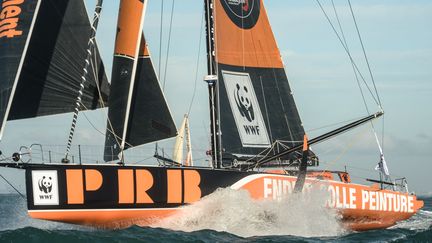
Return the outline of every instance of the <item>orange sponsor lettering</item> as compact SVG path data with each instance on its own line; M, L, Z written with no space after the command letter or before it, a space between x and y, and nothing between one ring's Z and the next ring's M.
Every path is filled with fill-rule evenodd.
M153 201L147 193L147 189L148 190L152 187L154 182L152 174L149 171L142 169L135 171L136 175L136 193L137 197L136 199L136 203L153 203Z
M201 179L200 174L195 170L184 170L184 202L187 203L192 203L198 201L201 197L201 190L199 186Z
M131 169L120 169L122 170L118 170L118 174L119 200L119 204L135 203L134 202L134 183L133 170Z
M382 189L377 189L373 186L366 186L355 184L322 180L310 179L306 181L303 192L310 193L315 189L328 193L325 205L330 208L334 208L342 211L351 210L350 212L358 212L363 210L378 214L383 212L396 213L407 213L411 214L416 212L424 204L420 201L416 201L416 196L401 192ZM285 196L292 193L296 178L279 175L252 175L244 178L231 187L235 189L244 189L248 190L252 198L258 199L265 198L279 200Z
M167 170L167 182L168 186L167 191L168 195L167 196L167 203L192 203L198 201L201 197L201 190L199 186L201 179L200 175L197 171L193 170Z
M71 169L66 171L67 193L67 200L68 204L83 204L84 202L83 181L83 174L81 169Z
M102 186L103 180L102 174L97 170L92 169L88 169L86 170L85 171L86 187L86 191L95 191L99 189Z
M182 179L181 170L167 170L167 194L168 192L167 199L167 203L181 203L182 201Z
M137 170L129 169L122 169L118 171L119 198L119 204L147 203L154 203L153 199L146 192L152 187L154 182L152 174L147 170L141 169Z
M23 3L25 1L23 0L4 0L2 4L2 9L0 13L0 38L4 37L11 38L22 35L22 31L16 29L18 26L20 12L22 11L19 5Z
M67 197L67 204L84 204L85 199L84 198L84 187L86 191L96 191L102 186L103 180L102 174L98 170L90 169L85 170L79 169L67 169L66 172ZM85 187L84 184L84 175L85 177Z

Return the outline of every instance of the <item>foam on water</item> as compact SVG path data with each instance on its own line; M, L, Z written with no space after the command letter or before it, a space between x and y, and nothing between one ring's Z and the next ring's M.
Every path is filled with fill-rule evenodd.
M248 192L243 190L233 190L228 188L226 189L220 189L197 202L192 205L184 207L180 213L168 218L153 225L153 227L160 227L189 232L207 229L226 232L245 237L255 236L278 235L291 235L307 237L330 236L336 236L344 233L344 229L339 223L339 217L336 212L325 207L326 194L321 192L313 192L306 194L291 195L278 201L264 200L254 200L250 197Z
M47 230L56 230L60 229L65 230L90 230L90 228L82 226L68 224L64 223L60 223L51 221L39 220L31 218L28 214L26 203L25 199L13 194L7 195L0 195L0 212L2 217L0 220L0 230L13 230L28 227L32 227Z
M390 228L396 228L407 229L411 230L420 231L429 229L432 225L432 212L430 211L420 210L418 213L411 218L407 220L399 222L394 226Z
M432 226L432 201L430 195L432 195L430 192L427 197L425 194L418 196L420 199L424 201L424 207L420 210L411 218L407 220L399 222L394 226L390 228L395 229L399 228L402 229L407 229L411 230L418 231L430 230Z

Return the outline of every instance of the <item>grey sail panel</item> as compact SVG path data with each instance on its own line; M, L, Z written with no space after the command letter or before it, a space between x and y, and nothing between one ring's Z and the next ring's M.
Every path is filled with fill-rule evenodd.
M82 0L45 0L40 2L39 12L33 14L36 19L32 33L28 41L28 47L21 70L16 70L13 60L19 54L0 60L3 65L8 67L10 75L14 72L18 79L10 110L7 119L12 120L70 112L74 110L82 76L87 44L90 31L90 22ZM107 99L109 92L109 86L102 61L99 52L96 48L94 57L85 86L82 103L86 109L94 109L104 105L103 101ZM12 89L2 87L2 94ZM36 3L38 1L26 1L26 3L32 2ZM100 95L97 87L100 86Z

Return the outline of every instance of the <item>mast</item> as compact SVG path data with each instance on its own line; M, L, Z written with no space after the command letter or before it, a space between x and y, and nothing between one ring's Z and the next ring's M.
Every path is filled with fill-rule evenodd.
M220 120L219 117L219 97L218 80L216 68L215 55L215 32L214 23L215 19L214 12L214 0L204 0L205 2L206 33L207 59L207 75L203 80L208 83L209 95L210 118L211 134L211 150L212 162L213 168L221 168L222 153L221 146Z

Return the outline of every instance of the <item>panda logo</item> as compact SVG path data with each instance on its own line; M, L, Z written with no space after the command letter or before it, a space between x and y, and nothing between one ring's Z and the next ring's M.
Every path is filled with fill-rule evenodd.
M50 193L52 189L52 178L50 177L43 176L42 179L39 179L38 183L40 191L46 193Z
M255 118L255 116L253 106L251 102L250 92L248 90L246 86L241 87L239 86L241 85L237 84L236 85L235 95L234 93L236 103L239 110L240 114L250 122L252 122Z

